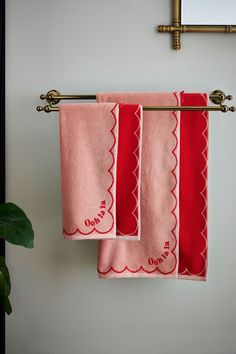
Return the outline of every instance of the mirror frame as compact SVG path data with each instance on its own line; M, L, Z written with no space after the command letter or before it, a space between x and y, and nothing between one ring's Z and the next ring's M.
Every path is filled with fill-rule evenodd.
M172 25L158 25L158 32L163 33L172 33L172 48L176 50L181 49L181 42L180 38L182 33L191 33L195 32L200 33L225 33L229 34L232 33L236 33L236 26L232 25L185 25L181 24L181 0L173 0L172 21Z

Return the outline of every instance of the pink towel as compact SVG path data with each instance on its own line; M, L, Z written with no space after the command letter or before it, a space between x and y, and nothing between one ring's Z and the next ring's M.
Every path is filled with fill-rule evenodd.
M119 105L112 103L105 103L100 105L96 104L72 104L60 105L60 132L61 166L62 206L63 220L63 230L64 238L73 240L82 239L108 239L116 237L116 212L115 208L116 190L116 172L118 129L118 121Z
M63 227L64 237L68 239L104 239L117 238L135 240L140 239L140 185L142 118L142 107L139 105L105 103L101 104L77 104L60 106L60 126L62 193Z
M143 130L141 185L141 241L131 242L123 240L100 241L99 246L98 270L100 278L135 277L178 277L178 250L179 228L179 134L179 112L161 111L144 111ZM179 105L180 98L178 93L152 93L110 94L97 94L98 102L136 103L148 106L160 105Z

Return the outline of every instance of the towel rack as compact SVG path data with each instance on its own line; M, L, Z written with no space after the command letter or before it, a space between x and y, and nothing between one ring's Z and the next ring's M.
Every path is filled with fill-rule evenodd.
M200 111L198 110L211 111L232 112L236 111L236 106L228 106L223 104L225 100L232 100L233 97L231 95L227 95L221 90L214 90L209 97L212 103L213 103L217 106L144 106L143 109L145 111ZM95 100L97 96L93 94L91 95L84 95L86 94L78 95L61 95L60 92L54 89L49 91L46 95L41 93L40 98L42 100L47 100L48 105L42 106L37 106L36 111L43 111L47 113L54 111L59 111L59 107L54 105L59 104L60 100Z

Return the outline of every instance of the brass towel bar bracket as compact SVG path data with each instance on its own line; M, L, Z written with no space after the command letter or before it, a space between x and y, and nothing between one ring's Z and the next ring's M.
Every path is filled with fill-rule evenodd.
M213 103L217 106L144 106L143 109L145 111L200 111L198 110L211 111L232 112L236 112L236 107L232 106L228 106L223 104L225 100L232 100L233 97L230 95L226 95L223 91L219 90L214 90L209 97L212 103ZM54 105L59 104L60 100L95 100L97 95L61 95L59 91L55 90L51 90L46 94L41 94L40 97L41 100L47 100L48 105L44 106L37 106L37 111L42 111L48 113L54 111L59 111L59 107Z
M226 33L230 34L232 33L236 33L236 26L232 25L181 25L181 0L173 0L172 23L172 25L162 25L158 26L158 31L162 33L172 33L172 48L176 50L181 49L181 44L180 37L181 33L191 33L195 32L200 33Z

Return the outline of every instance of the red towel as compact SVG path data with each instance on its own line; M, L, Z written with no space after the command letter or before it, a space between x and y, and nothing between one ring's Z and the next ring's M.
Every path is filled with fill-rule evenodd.
M142 121L142 106L133 104L119 104L119 134L118 145L117 168L116 195L116 211L117 229L116 234L118 238L125 240L136 240L140 239L140 202L141 154Z
M207 197L208 143L208 111L181 111L180 138L180 220L179 243L179 276L180 278L205 280L207 275ZM206 94L197 94L181 93L181 104L184 106L203 106L207 105L208 98Z

